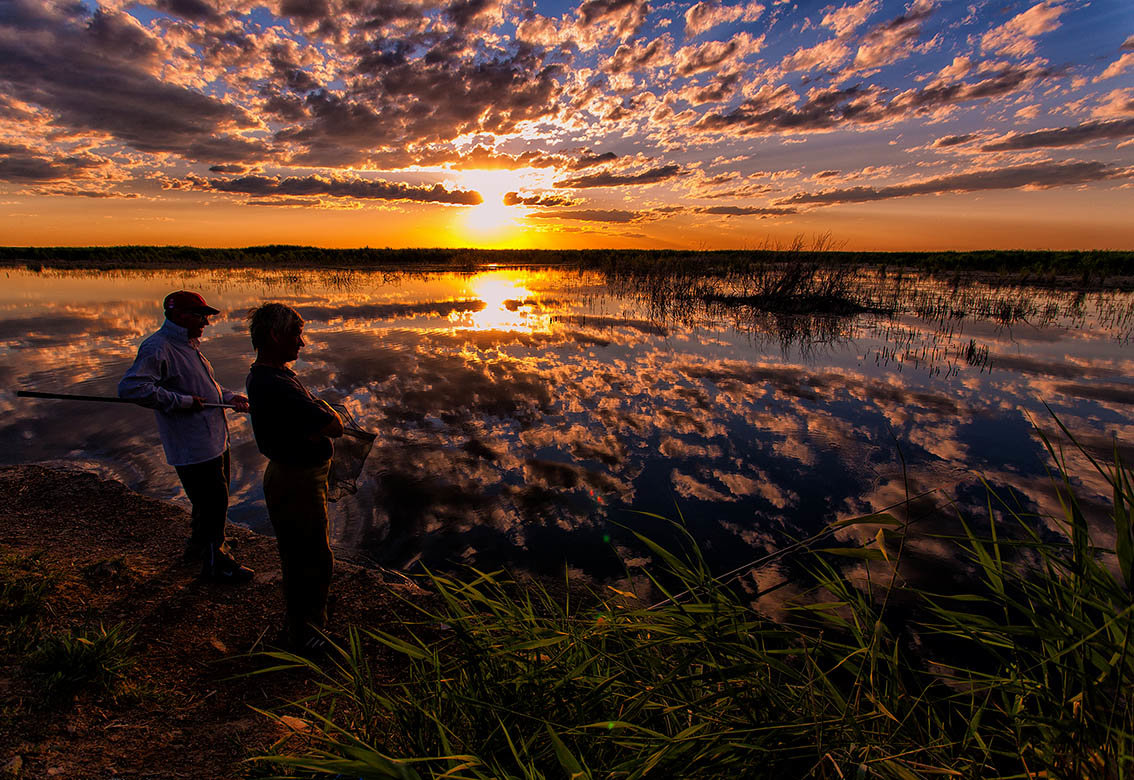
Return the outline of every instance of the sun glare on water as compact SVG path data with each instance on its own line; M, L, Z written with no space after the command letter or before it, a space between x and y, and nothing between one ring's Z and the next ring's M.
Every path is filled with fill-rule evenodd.
M474 312L454 312L449 319L456 327L480 330L501 330L533 332L539 330L546 330L548 326L548 317L534 299L532 293L523 285L527 272L503 270L478 274L468 281L469 294L484 303L484 308Z

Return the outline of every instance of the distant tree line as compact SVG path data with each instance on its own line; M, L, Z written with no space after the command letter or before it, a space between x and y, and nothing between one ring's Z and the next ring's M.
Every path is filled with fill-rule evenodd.
M384 248L331 249L293 245L271 245L240 248L205 248L186 246L0 247L0 264L26 266L30 268L120 269L173 268L294 268L363 269L418 267L445 269L470 269L487 266L565 266L617 273L663 273L680 267L684 273L727 273L752 264L803 261L898 269L913 268L939 273L960 272L1008 273L1033 277L1077 275L1096 280L1111 276L1134 276L1134 251L1067 251L993 250L958 252L849 252L829 249L829 242L808 248L798 243L786 248L766 248L751 250L576 250L433 248L396 249Z

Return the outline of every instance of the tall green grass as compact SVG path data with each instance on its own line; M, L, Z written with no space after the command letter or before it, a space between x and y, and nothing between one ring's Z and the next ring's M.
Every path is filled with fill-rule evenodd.
M277 652L277 667L306 666L319 683L318 694L269 715L289 725L304 720L303 740L286 739L258 760L270 770L307 777L342 775L363 778L842 778L999 777L1124 778L1134 773L1134 654L1131 650L1134 492L1131 472L1116 456L1113 464L1092 463L1113 487L1111 514L1118 541L1113 552L1092 546L1083 509L1063 464L1053 476L1061 505L1064 542L1039 533L1039 520L990 489L987 517L959 518L961 533L937 541L953 545L966 586L934 589L899 585L910 527L889 514L866 517L874 541L862 546L800 552L805 594L791 605L786 619L774 623L755 612L743 590L713 578L691 539L681 556L640 537L658 562L651 578L668 599L652 608L608 591L584 601L558 598L539 586L521 586L481 571L464 579L432 575L439 601L409 633L353 628L340 651L320 663ZM374 669L375 645L402 658L396 683ZM847 576L849 561L875 574L864 584Z

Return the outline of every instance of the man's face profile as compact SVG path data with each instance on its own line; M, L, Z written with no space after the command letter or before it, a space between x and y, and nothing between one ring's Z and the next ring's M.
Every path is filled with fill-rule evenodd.
M205 328L208 324L209 315L204 313L190 310L178 309L173 309L168 312L168 318L176 324L187 329L187 334L190 339L200 338L203 334Z

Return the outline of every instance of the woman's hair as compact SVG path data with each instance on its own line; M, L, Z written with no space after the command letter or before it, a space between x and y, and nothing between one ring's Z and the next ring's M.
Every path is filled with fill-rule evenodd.
M285 335L294 328L302 326L303 320L295 310L285 304L277 303L267 303L256 308L250 309L246 316L253 347L259 349L270 341L270 334Z

